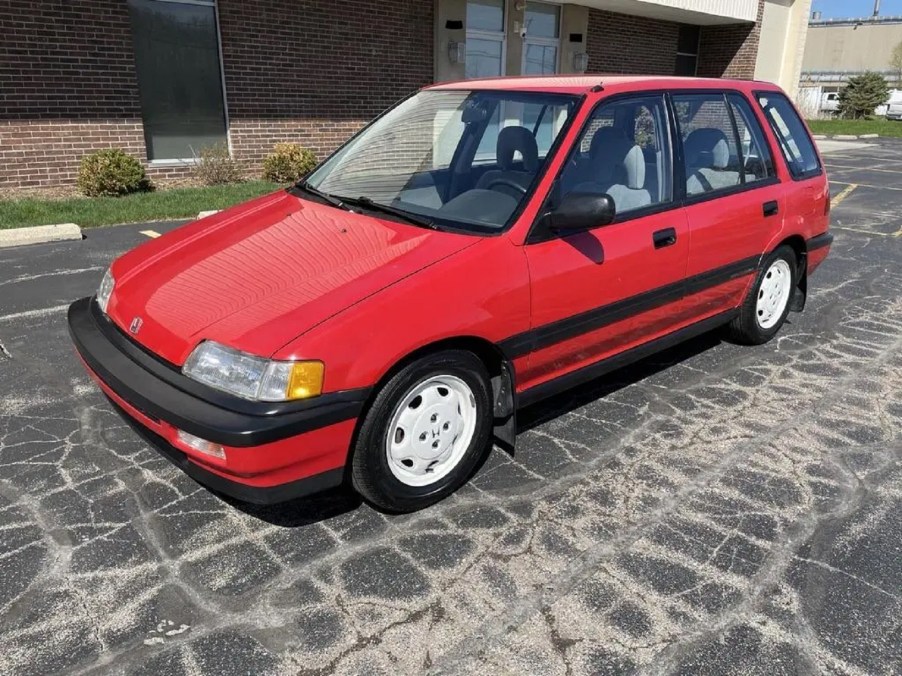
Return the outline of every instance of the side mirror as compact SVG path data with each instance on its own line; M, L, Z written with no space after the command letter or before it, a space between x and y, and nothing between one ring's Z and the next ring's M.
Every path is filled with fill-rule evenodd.
M615 207L613 199L607 194L576 192L570 192L565 195L558 206L546 216L549 227L553 230L560 233L573 233L583 231L610 224L615 219Z

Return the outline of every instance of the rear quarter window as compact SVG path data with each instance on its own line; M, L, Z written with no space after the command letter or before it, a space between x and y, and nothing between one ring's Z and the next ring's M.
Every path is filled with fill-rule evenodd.
M779 147L791 174L796 180L821 174L821 168L813 142L805 127L788 98L784 95L776 92L757 92L756 97L778 142Z

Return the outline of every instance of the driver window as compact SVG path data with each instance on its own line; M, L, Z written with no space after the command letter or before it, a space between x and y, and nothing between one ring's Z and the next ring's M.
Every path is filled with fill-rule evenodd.
M666 109L661 95L624 99L601 105L595 110L562 173L559 182L559 198L570 192L585 192L610 195L618 215L671 201L672 191L672 167Z

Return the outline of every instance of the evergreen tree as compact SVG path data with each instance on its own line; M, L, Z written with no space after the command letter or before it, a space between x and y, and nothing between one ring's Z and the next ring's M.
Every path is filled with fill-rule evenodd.
M846 86L839 93L838 99L839 103L839 112L842 117L849 118L865 118L873 115L875 108L887 102L889 95L888 85L884 77L877 73L869 71L861 75L850 78Z

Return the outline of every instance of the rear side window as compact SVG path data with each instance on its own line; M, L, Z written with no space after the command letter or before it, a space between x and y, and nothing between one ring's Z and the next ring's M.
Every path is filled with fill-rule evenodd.
M741 170L741 156L731 115L724 95L719 93L701 94L677 94L672 97L682 142L687 195L691 197L735 188L744 182L744 176Z
M821 172L820 164L812 141L803 123L790 102L784 95L775 92L757 93L757 99L778 141L782 153L792 176L797 179L813 176Z

